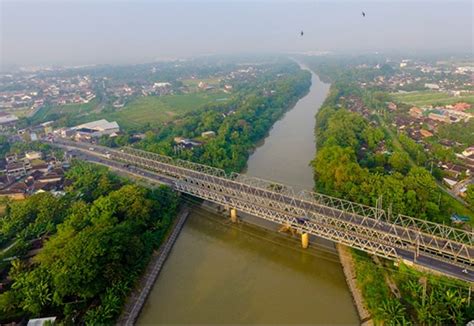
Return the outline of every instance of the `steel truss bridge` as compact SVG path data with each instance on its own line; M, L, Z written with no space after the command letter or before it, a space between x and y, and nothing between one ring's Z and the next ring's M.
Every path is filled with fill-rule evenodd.
M435 271L472 282L474 281L474 249L473 245L474 233L444 225L403 215L394 215L382 209L363 205L314 192L306 191L298 192L286 185L236 173L227 173L223 170L204 165L165 156L128 147L124 147L119 150L88 144L61 140L57 140L56 144L94 156L99 156L102 163L113 162L126 166L130 165L162 177L178 191L200 198L283 225L287 225L300 233L313 235L339 243L382 257L411 264L416 264Z

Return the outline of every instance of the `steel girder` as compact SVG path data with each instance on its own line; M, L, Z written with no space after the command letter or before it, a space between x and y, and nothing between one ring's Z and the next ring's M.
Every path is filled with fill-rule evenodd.
M233 197L226 196L200 186L181 181L176 181L175 187L178 191L211 201L218 204L228 206L278 224L283 225L289 225L301 233L306 233L318 236L333 241L389 259L398 259L397 251L391 246L384 244L362 236L353 232L348 232L344 229L325 225L313 220L303 222L299 222L297 216L255 204Z
M296 199L309 201L372 219L380 220L406 228L416 229L424 233L445 239L449 239L472 246L474 245L474 233L444 225L400 214L395 216L390 216L385 210L344 200L326 195L305 190L297 193L292 187L279 183L236 173L227 174L224 170L183 160L175 159L165 156L129 147L123 147L125 152L160 162L170 164L191 170L234 181L251 186L256 188L268 190L283 195L287 195Z
M294 197L288 195L293 193L279 184L267 181L263 182L256 178L239 177L236 173L229 177L223 177L224 173L212 168L208 169L204 166L193 163L187 164L180 162L179 166L172 164L174 161L167 157L134 149L127 148L124 153L118 152L114 153L115 158L153 170L183 180L206 181L202 186L221 192L225 191L235 196L239 196L263 206L313 218L324 216L332 218L333 225L344 223L347 229L357 230L362 235L380 238L393 246L406 249L418 247L425 248L429 251L452 257L455 263L461 260L471 265L472 249L469 245L423 232L426 228L418 229L400 226L399 224L388 223L384 219L370 217L369 214L381 216L376 208L365 206L323 195L306 192ZM200 171L212 171L211 175ZM437 230L443 230L442 226ZM251 179L251 185L248 184Z

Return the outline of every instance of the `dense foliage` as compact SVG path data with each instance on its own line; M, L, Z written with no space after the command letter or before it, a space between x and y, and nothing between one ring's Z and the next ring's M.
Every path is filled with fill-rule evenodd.
M378 199L382 196L385 208L391 205L393 212L428 219L439 222L448 222L452 207L443 202L433 177L424 167L410 166L409 157L403 152L395 152L390 155L371 152L379 142L385 138L384 133L379 129L373 127L359 115L343 109L336 109L326 106L319 112L317 126L318 152L313 163L315 174L316 189L322 192L361 203L374 206ZM360 153L363 147L370 150Z
M383 208L391 208L393 213L409 215L438 222L450 223L449 217L458 207L454 206L452 199L441 192L436 183L435 177L425 168L428 159L423 148L404 134L394 135L386 126L380 109L385 100L384 95L360 90L352 81L366 78L356 74L353 68L346 73L342 67L334 68L322 64L318 67L328 80L334 81L329 96L317 116L316 134L318 150L313 162L316 191L374 206L379 198L383 199ZM419 272L404 265L397 267L391 261L382 261L374 262L370 256L354 250L355 268L358 284L362 292L369 310L376 323L396 325L419 324L423 325L462 324L474 318L473 304L467 304L468 288L463 282ZM368 117L345 109L343 98L353 94L363 99L365 103L372 111ZM434 146L435 156L452 158L453 153ZM473 195L471 188L467 200Z
M5 321L16 316L38 317L46 314L59 316L69 323L103 324L112 322L120 311L124 299L147 263L152 252L160 243L176 212L178 202L177 197L169 188L163 187L151 190L134 185L126 184L111 175L104 169L78 162L67 174L72 183L66 197L56 198L49 194L34 195L24 201L10 204L6 216L2 219L1 230L4 239L11 239L20 229L22 234L32 228L35 237L42 235L44 240L43 249L29 261L13 259L9 273L11 284L10 289L0 295L1 319Z
M295 63L286 63L275 67L254 82L242 85L239 91L241 95L226 104L212 104L198 112L193 112L174 124L167 126L156 132L151 131L147 133L146 139L137 145L147 150L207 164L230 171L239 171L244 168L249 154L256 142L265 136L273 124L277 120L302 96L308 91L311 82L310 73L302 70ZM190 138L199 137L201 133L212 129L218 136L205 142L203 146L188 150L181 150L177 152L173 150L173 137L179 136Z

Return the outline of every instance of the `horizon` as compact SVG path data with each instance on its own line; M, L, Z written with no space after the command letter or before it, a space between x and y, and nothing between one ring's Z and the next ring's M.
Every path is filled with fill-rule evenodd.
M64 2L48 1L34 2L30 0L17 2L2 0L1 69L13 66L67 66L113 64L134 64L181 58L197 57L210 55L284 53L318 51L340 54L386 53L429 54L451 53L472 54L472 5L471 1L437 2L419 0L415 2L399 1L364 2L340 1L330 3L323 1L276 1L270 6L268 1L251 2L247 1L218 2L214 1L189 1L177 3L162 1L155 3L144 1L133 3L129 1L106 1L90 2L68 1ZM368 13L362 18L361 11ZM304 30L303 38L298 34Z

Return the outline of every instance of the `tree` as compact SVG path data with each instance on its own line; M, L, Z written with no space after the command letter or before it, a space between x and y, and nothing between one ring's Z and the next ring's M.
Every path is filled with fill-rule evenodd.
M404 152L399 151L395 151L390 157L389 159L389 163L395 171L399 172L403 174L406 174L410 168L410 160L408 155Z

